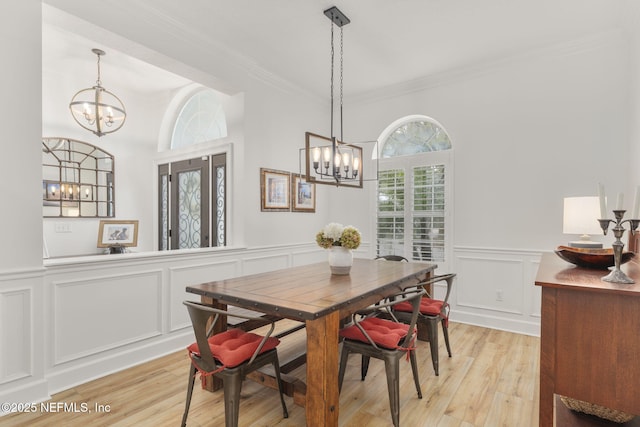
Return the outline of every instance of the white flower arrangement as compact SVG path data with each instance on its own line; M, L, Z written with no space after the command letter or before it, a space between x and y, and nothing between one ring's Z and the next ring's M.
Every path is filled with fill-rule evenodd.
M350 225L348 227L338 223L329 223L321 230L316 234L316 241L319 246L325 249L327 249L333 246L341 246L350 249L357 249L361 242L361 235L358 229Z

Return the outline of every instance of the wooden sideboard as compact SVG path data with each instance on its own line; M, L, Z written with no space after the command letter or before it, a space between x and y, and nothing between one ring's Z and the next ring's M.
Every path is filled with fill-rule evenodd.
M555 395L562 395L632 414L640 415L640 302L640 268L637 258L622 266L622 270L637 283L629 285L611 283L600 280L608 271L579 268L562 260L554 253L543 254L535 283L542 288L540 368L540 427L550 427L554 425L554 405Z

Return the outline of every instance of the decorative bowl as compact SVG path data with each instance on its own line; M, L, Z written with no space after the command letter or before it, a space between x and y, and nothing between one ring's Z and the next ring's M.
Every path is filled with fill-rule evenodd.
M613 250L612 248L603 249L581 248L577 248L565 246L559 246L554 252L562 259L577 266L596 269L607 269L607 268L615 265L614 259ZM634 252L622 252L621 264L628 262L634 256Z

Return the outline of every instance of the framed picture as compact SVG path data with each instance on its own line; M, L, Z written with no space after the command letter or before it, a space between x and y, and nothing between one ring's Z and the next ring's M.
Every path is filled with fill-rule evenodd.
M132 247L137 246L138 228L138 220L101 220L99 226L98 242L97 246L100 248L115 247Z
M307 212L314 213L316 204L315 201L315 183L307 182L302 175L296 174L291 174L291 189L292 211L297 212Z
M290 174L289 172L260 168L261 188L261 211L290 211Z

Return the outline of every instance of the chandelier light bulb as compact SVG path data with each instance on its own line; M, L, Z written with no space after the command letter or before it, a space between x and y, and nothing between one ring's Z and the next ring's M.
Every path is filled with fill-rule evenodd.
M342 154L342 163L344 166L348 166L350 164L350 160L349 153L346 153L346 152Z

